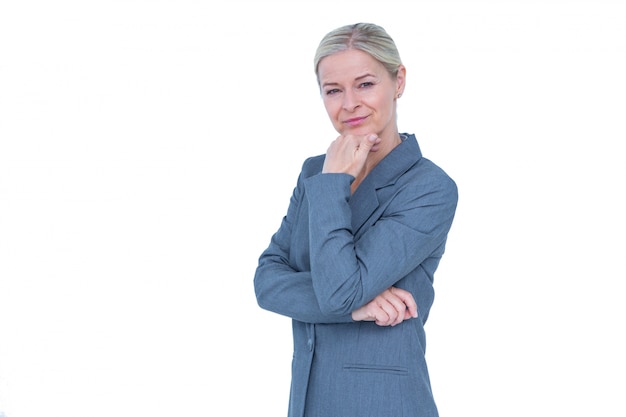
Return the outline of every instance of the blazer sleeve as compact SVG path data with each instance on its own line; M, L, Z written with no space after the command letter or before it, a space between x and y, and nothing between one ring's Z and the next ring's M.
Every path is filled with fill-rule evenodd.
M303 198L303 179L304 173L301 173L296 186L291 197L286 216L284 217L278 230L272 237L269 246L260 256L254 279L254 287L258 305L262 308L291 318L299 321L311 323L337 323L352 322L351 311L340 314L334 314L324 313L320 308L314 289L310 271L297 271L290 264L290 247L292 239L292 226Z
M402 184L395 184L398 188L371 226L356 239L352 230L350 200L350 179L343 174L318 174L304 180L309 205L311 273L313 289L322 313L336 315L346 314L365 304L417 268L428 258L442 255L455 212L458 198L456 184L444 172L437 169L427 169L411 176ZM426 271L431 275L435 271Z

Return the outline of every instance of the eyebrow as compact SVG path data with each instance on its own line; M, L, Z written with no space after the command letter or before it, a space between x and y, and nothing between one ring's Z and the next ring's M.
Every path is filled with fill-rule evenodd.
M363 79L368 77L372 77L376 78L377 77L373 74L367 73L365 74L360 76L354 79L354 81L359 81ZM326 82L322 84L322 87L333 86L339 85L339 83L333 82Z

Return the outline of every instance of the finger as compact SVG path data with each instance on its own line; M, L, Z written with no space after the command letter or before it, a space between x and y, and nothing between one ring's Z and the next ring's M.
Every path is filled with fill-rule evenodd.
M400 288L395 287L391 287L390 289L392 293L401 299L407 310L409 314L409 317L417 318L418 316L417 305L411 293L407 291Z
M363 136L360 141L357 147L357 150L366 154L370 152L370 151L376 144L380 142L380 140L377 135L373 134L368 134L370 135Z
M376 324L382 326L393 326L403 321L405 315L406 307L399 297L395 295L388 289L377 296L372 303L372 308L374 312Z
M390 323L390 318L386 311L379 306L377 306L377 310L375 314L375 323L379 326L388 326Z
M396 321L399 313L395 307L385 299L382 299L379 303L379 308L382 313L378 321L383 325L387 326L389 325L393 325Z
M391 319L393 320L390 325L394 326L400 323L406 319L411 317L409 315L407 318L407 308L402 299L390 291L386 291L388 292L383 293L389 306L394 309L393 313L391 315Z
M394 310L394 314L393 321L390 325L396 325L402 322L406 317L407 308L402 299L389 290L385 293L386 300L389 304Z

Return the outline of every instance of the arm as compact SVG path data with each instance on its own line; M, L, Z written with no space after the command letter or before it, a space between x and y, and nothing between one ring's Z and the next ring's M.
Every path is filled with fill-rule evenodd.
M286 215L283 219L278 230L272 237L269 246L260 256L254 279L254 286L257 302L261 308L304 322L315 323L326 323L349 322L353 321L350 312L339 315L323 313L320 309L313 287L310 270L297 270L290 264L292 233L293 226L303 197L302 173L292 195Z
M314 290L322 311L338 315L354 311L371 300L415 269L444 245L456 209L457 193L455 184L446 176L435 170L416 172L399 187L375 223L356 239L351 229L350 186L351 177L344 174L319 174L304 180L309 199L311 267Z
M397 288L386 289L367 304L352 313L348 312L339 315L322 312L315 293L310 271L297 271L289 262L290 257L293 223L300 207L302 196L302 184L300 178L291 198L287 214L283 219L278 231L273 235L269 246L260 256L254 279L254 286L258 304L262 308L303 322L320 323L332 323L358 321L375 321L380 325L394 325L405 319L417 316L417 308L412 295L407 291Z

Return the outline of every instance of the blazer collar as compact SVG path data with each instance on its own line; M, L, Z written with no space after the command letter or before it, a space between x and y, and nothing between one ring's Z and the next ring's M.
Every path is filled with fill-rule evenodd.
M398 178L413 166L422 156L421 151L414 134L401 134L402 142L397 146L377 164L362 182L349 200L349 204L352 210L352 227L354 235L358 230L376 209L379 205L379 203L376 191L381 188L394 184Z

